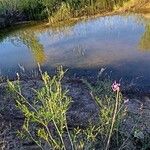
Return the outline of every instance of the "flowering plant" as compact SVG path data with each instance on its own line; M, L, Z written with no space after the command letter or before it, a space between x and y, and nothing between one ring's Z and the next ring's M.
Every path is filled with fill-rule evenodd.
M113 86L111 86L113 91L116 92L116 91L119 92L120 90L120 84L115 81L112 85Z

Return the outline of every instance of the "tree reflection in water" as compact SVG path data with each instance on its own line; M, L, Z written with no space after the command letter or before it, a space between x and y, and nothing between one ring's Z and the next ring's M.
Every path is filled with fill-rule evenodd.
M145 32L141 38L140 43L139 41L139 46L141 50L146 51L150 51L150 24L148 24L147 26L146 24L145 31Z
M36 63L43 64L45 62L46 58L46 56L44 52L44 46L40 43L38 39L34 33L30 31L23 31L22 33L21 31L18 37L20 41L28 47L31 51L36 62Z

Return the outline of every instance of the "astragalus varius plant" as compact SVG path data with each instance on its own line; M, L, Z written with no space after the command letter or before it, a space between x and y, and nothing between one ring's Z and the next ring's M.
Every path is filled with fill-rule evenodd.
M65 72L62 67L59 67L57 74L51 77L46 72L44 73L40 70L41 75L43 83L42 88L38 89L31 89L34 94L33 100L29 100L23 95L22 90L19 79L19 74L17 82L12 82L8 81L9 90L14 93L16 105L21 111L25 117L23 126L21 131L19 131L21 136L24 138L29 138L43 150L53 149L60 150L88 150L101 148L106 150L110 148L112 143L111 139L115 134L117 138L117 132L119 124L122 118L122 98L119 90L113 92L111 88L111 84L105 82L101 82L97 87L91 88L93 98L96 102L99 107L99 117L100 122L96 124L90 123L88 127L84 128L80 127L81 126L68 129L67 120L67 112L72 102L72 98L68 96L68 91L62 88L62 81ZM113 85L113 91L117 84ZM117 145L118 147L120 143L118 140ZM119 85L116 86L119 88Z

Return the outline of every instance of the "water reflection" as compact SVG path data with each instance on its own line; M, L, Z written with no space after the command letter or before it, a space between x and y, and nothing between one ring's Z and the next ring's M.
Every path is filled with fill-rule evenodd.
M139 41L139 46L141 50L146 51L150 51L150 14L144 14L142 15L143 17L143 21L145 24L145 31L141 38L140 43Z
M145 30L145 32L141 38L140 42L139 43L140 49L144 51L150 51L150 24L148 25L146 25Z
M45 24L42 24L30 26L26 25L22 27L18 26L17 28L12 28L8 30L0 31L0 43L1 43L8 39L14 46L18 46L24 44L31 52L34 58L34 62L35 61L37 65L37 63L44 64L46 61L46 55L44 50L44 46L39 39L39 36L45 34L46 34L47 38L45 40L53 45L56 41L60 40L65 37L67 40L67 37L71 34L73 34L69 31L71 31L71 27L75 25L77 23L76 19L75 21L65 22L68 24L58 24L58 26L52 26L50 27ZM47 40L50 39L49 41ZM74 50L76 49L75 47Z
M55 28L51 27L47 27L42 25L34 26L29 28L21 29L9 35L4 34L4 36L0 38L4 40L7 37L8 40L2 44L0 43L4 47L0 53L1 56L7 55L7 57L13 59L13 62L8 62L7 60L0 60L0 67L2 63L3 63L3 68L7 68L5 64L10 63L11 68L16 64L22 64L32 69L35 67L29 54L29 49L32 54L34 59L34 64L40 63L47 70L61 64L65 66L70 70L71 68L75 69L74 73L88 74L88 71L83 71L84 69L93 71L102 67L106 67L119 73L121 77L124 75L128 77L145 76L147 80L150 75L150 71L146 69L149 65L150 59L150 53L145 53L144 50L150 50L150 26L149 21L145 20L138 15L130 15L128 16L112 16L99 18L83 21L67 26L59 27ZM22 46L24 48L19 53L16 53L17 45L21 50ZM24 59L16 60L16 57L22 57L25 53ZM4 54L5 48L7 45L11 46L6 48L7 54ZM12 56L13 51L15 54L14 55L16 56ZM27 46L25 48L21 45ZM9 52L10 48L13 50ZM4 64L2 61L6 61ZM13 42L13 46L11 45ZM141 50L140 52L139 47Z
M12 44L17 47L18 46L19 48L19 45L24 44L30 51L31 52L36 63L43 64L46 60L46 56L44 51L44 47L43 44L41 44L37 36L36 37L36 32L32 30L28 30L24 29L22 30L14 31L8 32L10 31L1 32L0 37L0 42L2 42L9 37L9 42L10 40Z
M28 47L28 49L30 49L34 58L34 61L35 59L36 63L43 64L46 60L46 56L44 52L44 47L40 42L36 36L34 32L28 31L24 31L17 34L17 38L17 39L14 39L16 40L18 39L18 41L20 41Z

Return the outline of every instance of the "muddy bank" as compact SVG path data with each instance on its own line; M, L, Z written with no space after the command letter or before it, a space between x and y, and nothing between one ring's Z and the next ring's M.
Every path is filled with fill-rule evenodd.
M0 145L0 149L4 148L10 150L18 150L39 149L31 140L22 141L17 135L17 130L21 129L24 119L24 117L21 112L17 109L15 105L15 101L12 95L8 92L6 83L1 83L0 86L0 132L1 130L0 136L0 140L2 141ZM127 110L127 115L122 124L120 129L125 135L127 140L126 145L124 149L127 150L140 149L140 146L145 143L145 141L150 135L150 97L142 95L141 97L134 98L134 95L130 96L124 95L124 98L129 100L125 103ZM95 101L91 95L91 91L87 87L81 80L72 80L70 81L65 81L63 84L63 88L69 90L69 96L71 96L73 102L72 102L69 110L67 116L68 125L70 129L79 126L83 128L87 127L89 123L98 124L99 122L98 116L99 114L99 109ZM39 89L43 86L43 82L39 80L31 80L29 81L20 81L23 95L29 100L32 101L34 95L31 88ZM133 138L134 134L137 129L142 136L138 136L138 140Z

